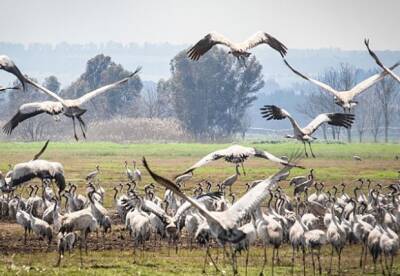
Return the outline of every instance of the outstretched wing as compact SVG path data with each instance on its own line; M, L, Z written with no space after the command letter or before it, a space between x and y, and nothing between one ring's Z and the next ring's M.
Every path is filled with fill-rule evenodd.
M278 107L274 105L265 105L264 107L260 108L263 119L264 117L267 121L272 119L277 120L281 120L287 118L289 119L292 125L295 130L300 131L300 127L298 124L290 114L284 109Z
M161 185L175 193L178 196L191 203L191 205L197 209L206 219L211 221L217 224L221 225L217 218L216 218L207 210L202 206L196 202L196 201L189 197L180 190L178 186L171 181L153 172L149 167L145 158L143 158L143 164L146 169L154 180Z
M219 44L226 45L224 46L230 47L232 46L232 42L224 36L220 34L215 32L212 32L208 34L194 45L193 47L188 50L187 54L190 59L197 61L203 55L213 47L214 45Z
M370 49L369 44L369 40L367 39L365 39L364 42L368 50L370 55L374 58L375 62L385 71L389 74L395 79L399 82L400 82L400 77L396 75L393 71L388 68L383 64L375 53Z
M290 115L285 109L283 109L278 107L274 105L266 105L261 108L260 108L263 119L264 117L266 120L270 120L272 119L277 120L281 120L291 116Z
M388 75L388 72L384 71L381 71L383 72L374 75L361 82L355 86L350 90L352 95L352 97L354 97L363 92L380 81L387 75ZM400 63L398 62L389 68L389 70L392 70L397 67Z
M340 93L334 89L330 86L317 80L315 80L306 76L295 69L285 60L287 59L283 59L284 63L296 74L305 79L315 84L324 90L332 94L333 94L333 96L339 97Z
M208 201L213 201L221 198L222 194L221 192L212 192L204 194L198 196L195 198L193 199L195 200L201 204ZM179 219L188 209L192 207L191 203L187 201L180 205L175 214L173 218L173 221L176 225L176 223Z
M354 114L342 113L325 113L319 115L306 126L303 130L304 133L310 135L315 132L315 131L318 127L324 123L327 123L331 125L337 126L341 126L349 129L354 121L355 116Z
M29 103L21 105L18 111L12 118L3 128L4 133L11 134L13 130L17 127L19 123L23 122L25 120L35 116L42 113L57 114L62 112L63 107L61 103L57 102L45 101L47 102L39 102Z
M255 152L254 156L257 157L267 159L273 162L279 163L282 165L292 167L304 168L304 167L291 163L287 160L282 160L284 159L279 158L272 154L266 151L255 149L254 148Z
M40 157L44 152L47 148L48 144L49 144L50 140L47 140L45 144L39 152L34 156L32 160L36 160L40 158Z
M64 105L65 105L64 100L55 93L46 88L39 84L31 80L32 79L25 78L27 83L31 84L33 86L38 89L42 92L53 98L58 101Z
M227 210L225 212L225 217L235 224L237 224L248 214L252 212L264 201L268 194L268 191L273 188L281 177L281 175L285 174L290 171L291 167L285 167L278 172L274 175L259 183L254 187L252 188L237 201Z
M17 90L20 88L17 86L13 87L0 87L0 92L5 92L7 90Z
M87 93L81 97L76 100L78 103L80 105L99 95L100 95L126 82L134 76L140 72L141 68L142 67L138 67L134 72L127 77L120 80L111 84L107 85L106 85L95 90Z
M176 178L180 176L191 172L198 168L203 166L213 161L215 161L219 159L224 157L224 150L218 150L211 153L210 153L201 159L188 169L184 172L176 176Z
M261 31L256 33L249 38L241 44L241 48L246 51L257 46L261 44L266 44L280 53L280 54L283 58L286 55L287 51L287 47L282 43L274 37L268 34L269 33L261 32Z
M15 64L8 56L4 55L0 55L0 69L2 69L16 76L21 83L23 87L23 90L27 89L26 88L26 79L23 75L19 69Z

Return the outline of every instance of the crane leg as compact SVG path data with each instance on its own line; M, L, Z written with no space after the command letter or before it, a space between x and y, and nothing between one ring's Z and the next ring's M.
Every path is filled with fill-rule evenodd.
M213 265L216 270L216 272L220 272L220 269L218 268L216 263L212 257L211 253L210 252L210 247L208 244L207 247L206 256L207 254L210 259Z
M313 271L313 275L315 275L315 264L314 255L314 251L312 247L311 250L312 259Z
M306 269L305 256L305 249L306 248L302 247L302 255L303 269L303 274L304 276L306 275L306 271L305 267Z
M80 116L78 118L77 116L77 121L78 119L79 123L83 137L86 139L86 132L87 128L86 125Z
M382 271L382 275L386 275L385 272L385 271L382 260L382 254L380 257L380 263Z
M313 158L315 158L315 156L312 150L311 144L312 143L308 142L310 150L311 153Z
M76 135L76 130L75 117L72 117L73 123L74 137L77 142L79 140L77 134Z
M304 148L304 150L306 158L308 158L308 155L305 142L303 142Z
M271 272L272 270L271 275L274 275L274 270L275 256L275 249L276 251L275 247L273 247L272 258L272 263Z
M367 257L368 250L367 249L367 243L364 243L364 259L362 269L362 273L364 273L365 269L365 268Z
M81 239L80 246L80 257L81 267L83 267L83 260L82 253L83 241L84 243L83 239Z
M294 269L295 255L295 248L296 247L292 246L292 255L291 262L292 260L291 267L291 275L295 274L294 273Z
M360 257L359 265L361 269L362 267L363 263L364 251L365 248L363 243L361 254Z
M246 174L246 172L242 161L241 164L241 165L244 177Z
M262 268L260 274L261 275L263 275L263 273L265 266L267 262L267 257L266 246L264 243L264 258Z
M331 275L332 263L333 255L333 251L334 249L332 244L331 248L330 261L330 263L328 273L328 275Z
M29 229L25 228L24 233L24 245L26 245L27 237L27 230Z
M208 250L208 245L206 251L206 252L204 260L203 268L202 273L205 274L206 272L206 266L208 254L207 253L209 249Z
M248 247L247 250L245 265L245 275L247 276L248 267L249 255L250 247Z
M341 255L342 249L343 248L339 249L338 254L338 267L339 275L341 275Z
M319 275L323 274L322 273L322 269L320 259L320 254L321 248L318 249L318 253L317 257L318 263Z
M279 248L276 249L276 254L277 264L280 265L281 259L280 261L279 252Z

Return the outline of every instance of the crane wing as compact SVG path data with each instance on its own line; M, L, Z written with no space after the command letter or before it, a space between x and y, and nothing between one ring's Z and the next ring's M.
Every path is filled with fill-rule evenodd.
M388 68L383 64L375 53L370 49L369 44L369 40L367 39L366 38L364 42L368 50L370 55L374 58L375 62L385 71L389 74L395 79L399 82L400 82L400 77L396 75L393 71Z
M212 192L204 194L203 194L196 197L193 199L195 200L201 204L205 203L203 202L213 201L221 198L222 194L222 192ZM173 218L174 223L176 223L179 219L188 209L192 207L191 203L187 201L180 205L175 214Z
M17 86L13 87L0 87L0 92L5 92L7 90L17 90L20 88Z
M285 166L294 167L303 168L305 167L301 166L291 163L286 160L281 159L270 153L266 151L260 150L254 148L254 156L257 157L267 159L273 162L279 163Z
M286 55L287 51L287 47L282 43L274 37L265 32L260 32L256 33L249 38L241 44L241 48L246 51L257 46L261 44L266 44L280 53L280 54L283 58Z
M203 166L213 161L215 161L224 157L224 150L218 150L211 153L210 153L201 159L188 169L184 172L176 176L176 178L180 176L191 172L198 168Z
M16 76L21 83L24 91L26 88L26 84L27 78L25 78L19 69L15 64L8 56L4 55L0 55L0 69L2 69Z
M267 121L272 119L277 120L281 120L287 118L289 119L294 129L300 132L300 127L297 122L286 110L278 107L274 105L265 105L264 107L260 108L263 119L264 117Z
M337 126L341 126L349 129L354 121L355 116L354 114L344 113L325 113L319 115L313 120L304 128L303 127L303 132L308 135L310 135L315 132L315 131L318 127L324 123L327 123L331 125Z
M65 106L65 103L63 99L55 93L46 88L39 84L27 78L26 77L26 82L30 84L41 91L42 92L53 98L61 103Z
M313 83L321 88L326 91L339 98L340 98L340 93L334 89L330 86L317 80L315 80L306 76L295 69L285 60L287 59L283 59L285 64L296 74L305 79Z
M126 82L134 76L140 72L141 68L142 67L138 67L134 72L127 77L122 79L118 81L101 87L97 89L87 93L81 97L76 100L78 103L78 105L80 105L99 95L100 95Z
M233 224L237 224L248 214L254 211L268 195L268 191L273 188L277 184L278 180L281 176L289 171L293 167L285 167L275 174L264 180L252 188L230 207L225 213L224 217L230 220Z
M217 44L221 44L231 48L232 44L232 42L224 36L220 34L215 32L212 32L208 34L203 38L196 43L193 47L188 50L187 54L190 59L197 61L203 55L208 51L215 45Z
M196 201L189 197L180 190L178 186L171 181L153 172L149 167L145 158L143 158L143 164L146 169L154 180L161 185L168 189L169 189L177 195L189 202L194 207L208 220L219 225L223 228L223 227L220 223L217 218L214 217L211 213L198 203Z
M383 71L379 73L372 76L361 82L355 86L350 90L351 92L352 97L354 97L363 92L383 79L388 73L385 71ZM393 70L395 68L400 64L400 62L397 62L397 63L390 67L389 70Z
M59 114L62 112L63 106L58 102L45 101L47 102L39 102L29 103L21 105L18 111L11 119L11 120L6 123L3 128L3 132L7 134L11 134L14 129L18 126L18 124L29 118L33 117L42 113L46 113L56 115L54 114Z
M278 107L274 105L265 105L261 108L260 108L263 119L264 117L266 120L270 120L272 119L277 120L281 120L291 116L286 110Z

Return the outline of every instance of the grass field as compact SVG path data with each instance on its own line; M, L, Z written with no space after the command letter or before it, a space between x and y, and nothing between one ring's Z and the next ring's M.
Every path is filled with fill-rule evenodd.
M134 264L131 244L121 251L117 248L96 251L90 250L89 255L84 257L84 268L79 268L79 251L75 251L70 258L67 253L61 268L55 268L56 254L53 247L52 252L47 253L38 246L22 249L22 229L5 221L0 226L0 243L9 243L0 247L0 271L1 275L29 274L92 275L114 275L118 274L137 275L200 275L203 264L203 250L197 248L191 252L187 249L179 250L178 255L164 247L147 250L142 257L139 253ZM105 207L112 208L112 187L121 182L125 182L124 161L146 157L151 167L162 175L171 178L211 151L228 146L228 144L135 144L89 143L50 143L43 159L60 162L64 164L66 179L78 185L81 193L85 191L84 177L99 164L101 169L101 182L107 193ZM394 158L400 154L400 144L331 144L315 143L313 149L318 158L303 158L299 163L308 168L314 168L317 181L324 181L327 187L331 187L344 181L347 185L348 193L352 193L355 181L359 178L370 178L373 182L388 183L397 179L400 162ZM37 151L42 147L43 143L0 143L0 171L7 171L9 163L14 164L30 160ZM245 163L247 175L240 178L233 188L236 194L241 195L245 189L244 182L266 178L280 167L265 160L251 159ZM234 173L234 168L221 160L195 171L195 176L185 189L189 194L197 182L204 178L209 178L215 183ZM347 246L344 251L343 264L345 275L359 274L358 265L360 246ZM247 145L266 150L278 156L289 155L298 148L303 149L302 145L297 143L255 144L248 143ZM262 247L255 247L250 254L249 275L258 275L262 260ZM275 275L287 275L290 271L290 263L291 250L285 246L281 251L281 265L275 268ZM324 247L323 268L327 267L330 248ZM149 183L151 180L139 162L139 167L144 177L142 185ZM291 176L306 174L308 170L294 169ZM231 274L229 263L223 264L221 259L220 263L228 275ZM293 194L286 181L280 185L291 195ZM270 264L271 250L268 250L268 265L265 272L270 274ZM301 273L300 258L296 262L296 272ZM361 162L351 159L355 154L364 158ZM157 185L157 195L162 196L164 189ZM372 262L369 258L368 272L372 273ZM213 275L214 269L207 264L207 271ZM398 256L395 263L400 270L400 260ZM311 257L308 257L308 268L311 268ZM111 233L110 239L116 238L116 233ZM239 264L243 264L244 258L239 258ZM19 239L11 240L16 235ZM222 259L221 252L218 257ZM216 249L212 250L216 255Z

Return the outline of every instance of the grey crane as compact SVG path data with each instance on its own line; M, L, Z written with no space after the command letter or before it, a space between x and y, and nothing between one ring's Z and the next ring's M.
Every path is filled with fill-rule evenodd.
M19 107L18 111L3 128L3 131L7 134L11 134L14 129L22 122L25 120L40 114L45 113L55 116L62 113L73 120L74 138L78 141L78 137L76 133L75 120L76 118L78 120L82 133L83 137L86 138L86 125L81 117L87 110L81 106L83 105L93 98L106 92L110 91L120 85L129 81L133 77L140 72L141 68L139 66L135 71L128 76L118 81L101 87L89 92L77 99L64 99L48 89L27 78L24 78L25 81L57 101L53 101L35 102L24 104Z
M236 43L231 41L227 38L221 34L214 32L209 33L196 43L187 53L189 58L196 61L207 52L215 45L222 45L226 46L231 49L227 54L231 54L239 60L237 61L244 61L252 54L247 51L259 45L264 44L268 45L280 53L282 57L286 55L287 49L285 45L275 38L267 33L260 31L250 37L246 40L240 43Z
M341 126L349 129L354 121L354 114L338 113L326 113L320 114L305 127L301 128L294 118L284 109L278 107L274 105L266 105L260 109L263 118L267 120L280 120L288 118L292 125L294 135L286 135L286 138L296 139L303 142L305 154L308 158L308 155L306 147L306 143L308 143L312 156L315 157L311 147L311 141L317 139L311 136L322 124L327 123L331 125L337 126Z
M292 164L286 160L281 159L266 151L261 150L251 147L246 147L239 145L232 145L230 147L212 152L205 156L184 172L177 176L178 177L182 175L187 174L211 162L216 160L223 159L227 162L235 164L241 164L243 169L243 164L248 158L252 157L256 157L266 159L276 163L279 163L285 166L299 167L304 168L296 164Z
M311 78L301 73L295 69L284 59L285 64L296 74L321 88L323 90L333 95L335 100L336 104L342 107L345 112L350 110L357 105L357 101L354 98L374 85L384 78L388 73L384 71L378 74L372 76L359 83L355 86L349 90L345 91L339 91L324 83L320 81ZM400 63L399 62L389 68L391 70L397 67Z

